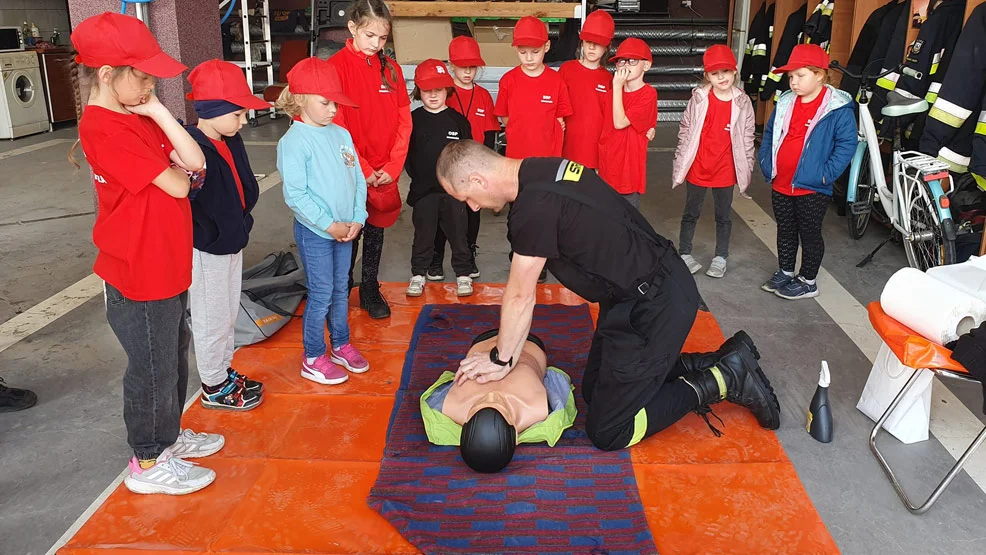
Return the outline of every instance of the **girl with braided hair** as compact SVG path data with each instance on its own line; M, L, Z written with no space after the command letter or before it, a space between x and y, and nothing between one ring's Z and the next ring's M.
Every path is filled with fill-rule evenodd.
M367 222L361 233L363 244L362 278L359 290L361 308L367 309L371 318L390 317L390 308L380 293L378 277L385 228L393 225L400 213L401 203L397 182L405 162L412 127L409 99L404 78L398 64L382 52L392 28L392 16L383 0L356 0L350 10L348 28L352 36L343 48L329 59L341 77L345 94L363 109L340 106L335 122L350 131L356 149L360 166L367 183ZM355 265L358 237L353 248L352 265ZM354 283L350 267L350 286Z

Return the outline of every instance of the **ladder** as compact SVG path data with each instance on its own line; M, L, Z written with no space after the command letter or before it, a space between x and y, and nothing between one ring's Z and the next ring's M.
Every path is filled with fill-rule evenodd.
M275 83L273 68L273 58L270 19L270 0L239 0L242 26L242 35L244 50L244 61L238 61L232 62L245 70L245 75L251 92L257 94L254 81L256 70L266 70L265 86ZM262 31L262 38L255 41L251 38L250 27L251 18L255 21L259 20ZM262 42L264 46L265 60L255 60L251 44L254 42ZM248 119L251 126L257 126L256 110L249 110ZM273 107L266 112L273 118L277 116ZM254 7L254 13L251 17L248 3L252 3ZM221 7L228 2L220 3Z

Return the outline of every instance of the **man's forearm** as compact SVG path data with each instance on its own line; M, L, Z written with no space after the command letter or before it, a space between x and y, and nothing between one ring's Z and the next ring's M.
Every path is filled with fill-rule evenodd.
M512 357L515 364L522 350L530 329L536 298L534 294L529 294L519 291L520 287L514 286L508 281L504 294L501 309L501 318L497 344L500 360L505 361Z

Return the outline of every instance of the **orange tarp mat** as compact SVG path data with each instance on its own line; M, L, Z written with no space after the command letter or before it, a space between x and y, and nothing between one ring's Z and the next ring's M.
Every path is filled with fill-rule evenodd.
M880 303L875 301L868 305L869 319L876 332L904 365L913 368L944 369L964 373L969 373L962 365L951 358L951 350L935 343L925 338L885 313Z
M184 497L134 495L120 485L59 553L65 555L148 555L153 551L179 555L218 553L400 554L417 552L384 518L367 506L366 499L376 479L386 439L386 431L415 321L422 305L455 303L498 304L504 286L476 284L474 296L459 299L452 284L427 284L425 296L411 300L402 293L406 284L384 284L383 290L394 311L390 320L374 321L357 308L350 311L352 337L371 363L371 370L337 386L320 386L299 377L302 353L300 319L296 319L269 341L238 350L234 362L237 369L265 383L265 402L255 410L238 414L205 409L195 402L183 417L183 427L225 434L227 444L220 453L197 462L217 471L217 482L200 492ZM657 548L662 555L720 553L822 554L839 553L773 432L762 430L749 412L724 402L714 408L725 423L723 437L715 438L701 419L694 415L631 448L638 488ZM685 345L685 351L714 351L724 338L710 313L701 312ZM576 305L585 301L558 285L540 285L537 302ZM764 361L768 376L773 369Z

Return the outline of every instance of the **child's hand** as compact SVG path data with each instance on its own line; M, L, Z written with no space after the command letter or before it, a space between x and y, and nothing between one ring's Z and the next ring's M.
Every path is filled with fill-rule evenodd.
M367 186L376 187L378 183L377 182L378 177L376 172L373 172L371 175L366 177L365 179Z
M356 223L349 223L349 231L346 237L343 241L348 242L354 240L358 235L363 227L362 224Z
M151 92L144 103L131 106L123 106L126 110L134 114L155 118L159 116L163 113L170 115L170 114L154 93Z
M566 129L566 124L564 118L557 118L558 121L561 127L561 130L564 132Z
M382 185L386 185L391 183L395 180L386 172L381 169L377 181L378 186Z
M646 133L646 137L648 141L649 142L653 140L656 136L656 129L654 128L650 128Z
M614 88L618 87L622 88L629 79L630 74L630 70L629 66L625 66L625 67L617 69L614 74L613 80L613 84Z
M206 172L205 168L195 172L187 170L176 163L172 163L171 167L183 172L184 173L189 176L190 188L188 196L190 200L195 198L202 187L204 183Z
M342 242L346 240L346 238L350 231L349 224L341 222L335 222L326 230L335 240Z

